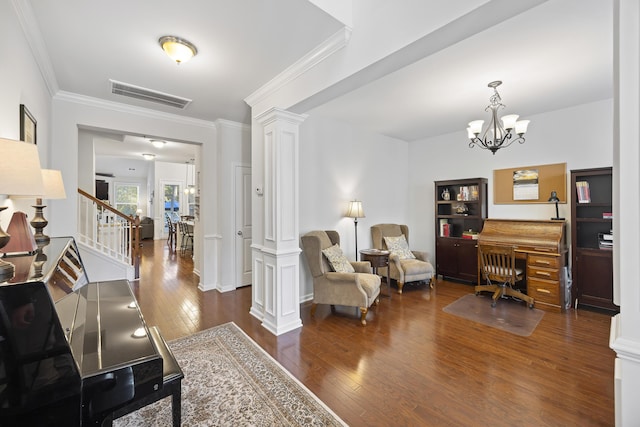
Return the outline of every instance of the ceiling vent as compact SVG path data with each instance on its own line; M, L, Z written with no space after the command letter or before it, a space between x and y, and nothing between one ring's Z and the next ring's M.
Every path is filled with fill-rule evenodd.
M160 92L145 88L124 83L113 80L109 80L111 84L111 93L126 96L138 99L157 103L182 109L186 108L192 100Z

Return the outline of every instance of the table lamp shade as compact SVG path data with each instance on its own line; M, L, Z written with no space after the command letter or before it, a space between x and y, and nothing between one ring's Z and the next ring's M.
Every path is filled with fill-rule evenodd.
M44 187L44 191L42 195L42 199L65 199L66 197L61 171L57 170L46 169L42 169L42 175Z
M44 187L39 157L36 145L30 143L8 139L0 138L0 195L15 196L32 196L36 197L42 195L44 191Z

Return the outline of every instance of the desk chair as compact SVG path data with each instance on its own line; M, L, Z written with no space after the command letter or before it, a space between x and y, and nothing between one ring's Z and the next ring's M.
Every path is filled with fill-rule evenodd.
M498 298L507 295L525 301L531 309L534 307L534 299L531 297L513 288L514 284L523 279L523 270L515 267L515 250L513 246L497 246L481 244L478 247L480 258L480 268L482 277L486 280L487 284L475 286L475 292L477 296L483 291L489 291L493 293L491 306L495 307Z

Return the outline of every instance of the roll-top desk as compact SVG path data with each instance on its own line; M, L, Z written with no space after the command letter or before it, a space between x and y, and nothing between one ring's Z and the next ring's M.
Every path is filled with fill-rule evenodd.
M486 219L482 231L478 237L478 244L488 244L508 246L514 246L517 258L525 261L526 267L527 294L534 298L536 307L559 311L564 311L566 306L564 275L568 250L566 245L565 234L565 222L554 220L521 220L499 219ZM478 278L480 284L480 271L478 271Z

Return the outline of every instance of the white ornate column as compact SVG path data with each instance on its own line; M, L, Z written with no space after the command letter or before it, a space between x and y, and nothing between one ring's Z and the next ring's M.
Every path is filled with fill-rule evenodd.
M263 188L255 189L263 199L263 229L260 259L253 266L262 270L254 272L255 283L254 300L259 300L260 310L256 310L257 305L252 306L252 315L257 316L262 315L263 326L277 336L302 326L300 315L299 264L300 260L298 206L298 164L299 124L307 117L273 108L256 117L256 122L262 125L263 171Z

